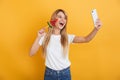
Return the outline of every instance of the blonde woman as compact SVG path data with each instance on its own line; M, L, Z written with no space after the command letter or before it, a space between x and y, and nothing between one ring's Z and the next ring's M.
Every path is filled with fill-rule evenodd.
M30 52L30 56L34 55L38 50L41 45L43 48L43 53L45 57L45 64L46 68L45 71L44 80L71 80L71 78L70 67L71 63L69 59L69 45L72 43L85 43L91 41L94 37L98 31L101 27L101 21L99 19L96 21L96 25L92 31L92 32L88 34L88 35L84 37L78 36L76 36L72 34L67 34L66 30L67 28L67 22L68 18L64 10L60 9L57 10L52 14L51 19L52 20L58 19L57 20L54 27L51 28L51 27L48 28L48 32L46 33L44 28L39 31L38 30L38 35L31 48Z

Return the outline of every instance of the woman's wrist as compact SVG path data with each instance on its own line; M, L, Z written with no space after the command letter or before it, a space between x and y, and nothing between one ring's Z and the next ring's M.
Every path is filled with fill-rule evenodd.
M37 36L37 39L39 39L43 36Z
M95 31L99 31L99 29L95 27L94 28Z

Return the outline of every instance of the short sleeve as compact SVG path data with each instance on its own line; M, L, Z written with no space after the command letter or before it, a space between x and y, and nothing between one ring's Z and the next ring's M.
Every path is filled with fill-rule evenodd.
M43 43L44 37L43 35L39 41L39 42L40 47Z
M68 37L68 42L71 43L73 42L75 35L71 34L69 34Z

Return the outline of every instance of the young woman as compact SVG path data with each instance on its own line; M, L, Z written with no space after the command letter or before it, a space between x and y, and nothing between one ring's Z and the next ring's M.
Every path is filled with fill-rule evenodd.
M58 19L57 20L55 23L55 26L51 28L49 26L48 31L47 33L46 33L44 28L39 31L38 30L38 35L32 46L31 50L30 51L30 56L34 55L38 50L41 45L43 48L43 53L45 57L45 64L46 68L45 71L44 80L71 80L71 76L70 69L71 62L69 60L69 45L72 43L85 43L91 41L94 37L98 31L101 27L101 21L98 19L96 22L96 24L94 28L91 33L90 33L86 36L85 37L77 36L76 36L72 34L67 34L66 30L67 28L67 19L68 19L66 14L64 10L60 9L57 10L52 14L51 19L52 20Z

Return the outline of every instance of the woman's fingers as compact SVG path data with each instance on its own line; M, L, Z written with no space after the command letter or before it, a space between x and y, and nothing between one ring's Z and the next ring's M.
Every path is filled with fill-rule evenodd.
M95 27L99 27L103 24L102 23L99 18L98 20L97 18L96 22Z
M43 36L45 32L45 28L43 28L38 31L38 36Z

